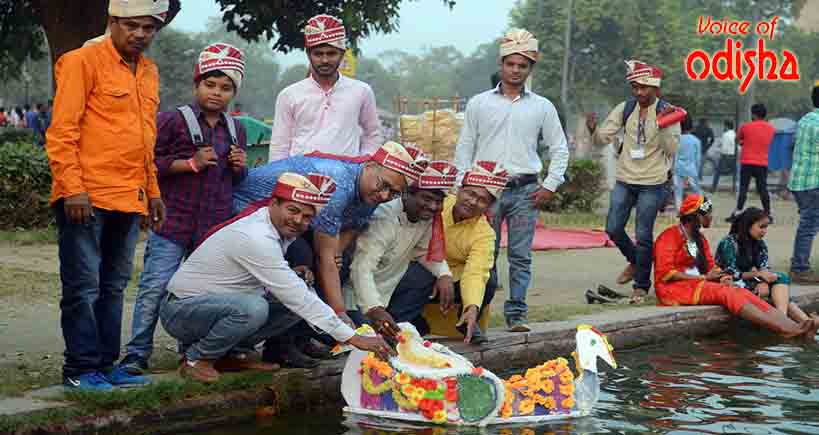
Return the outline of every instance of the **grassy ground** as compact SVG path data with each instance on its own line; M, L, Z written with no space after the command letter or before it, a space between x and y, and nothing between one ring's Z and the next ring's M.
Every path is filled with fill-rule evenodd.
M57 233L55 227L49 227L49 228L30 230L0 230L0 243L30 244L57 243Z

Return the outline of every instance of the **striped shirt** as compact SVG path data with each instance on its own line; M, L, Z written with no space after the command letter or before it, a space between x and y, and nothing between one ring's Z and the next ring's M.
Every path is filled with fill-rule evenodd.
M788 188L793 191L805 191L819 188L819 108L800 118L796 135L790 181L789 180Z

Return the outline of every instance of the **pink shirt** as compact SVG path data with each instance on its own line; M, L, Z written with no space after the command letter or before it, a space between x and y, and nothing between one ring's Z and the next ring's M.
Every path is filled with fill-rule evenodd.
M278 96L276 104L275 117L271 138L269 161L277 161L291 156L307 154L314 151L349 156L355 156L374 153L382 144L379 121L374 94L369 84L341 75L331 90L325 92L311 76L287 87Z

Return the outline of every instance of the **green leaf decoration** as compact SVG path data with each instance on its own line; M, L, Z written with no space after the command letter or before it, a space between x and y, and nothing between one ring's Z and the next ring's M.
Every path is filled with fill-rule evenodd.
M472 375L463 375L458 377L458 405L460 414L464 421L469 422L477 422L489 416L493 411L496 405L497 395L495 384L490 380L484 377Z

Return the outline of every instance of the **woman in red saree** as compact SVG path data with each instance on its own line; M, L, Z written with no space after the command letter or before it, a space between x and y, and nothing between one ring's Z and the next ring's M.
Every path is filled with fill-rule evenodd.
M733 314L787 337L801 336L813 340L819 326L819 320L811 319L796 323L747 290L730 285L732 272L721 270L715 266L707 239L700 232L700 228L708 228L711 223L711 202L703 196L691 194L686 197L681 207L679 224L668 228L658 237L654 244L655 286L660 305L670 306L685 305L722 305Z

